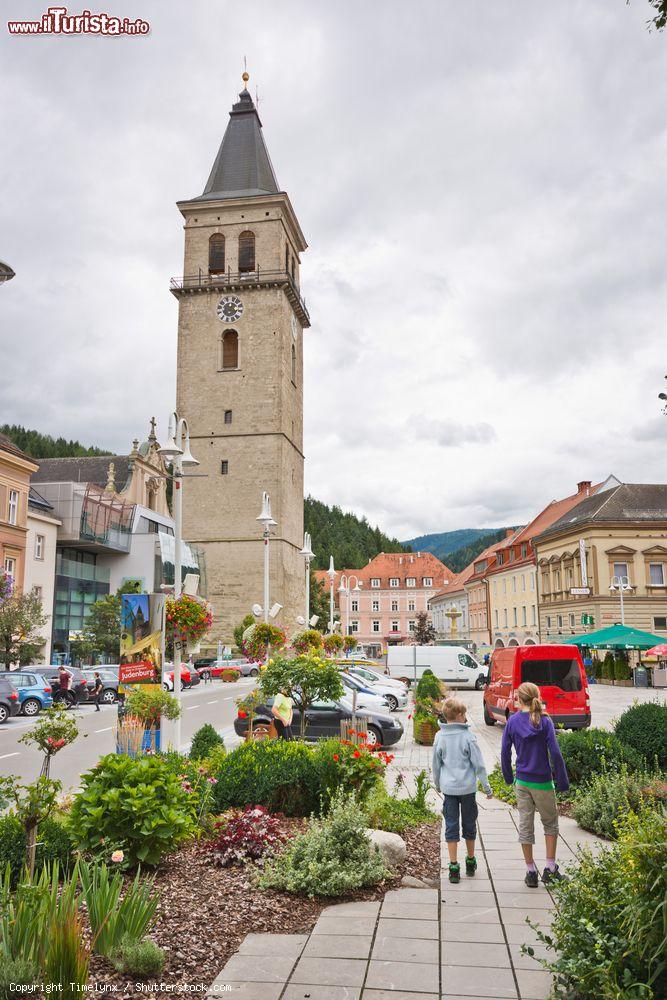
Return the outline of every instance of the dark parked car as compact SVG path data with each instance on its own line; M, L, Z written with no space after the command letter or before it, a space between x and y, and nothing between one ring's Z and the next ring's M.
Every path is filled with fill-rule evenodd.
M4 676L0 676L0 724L6 722L11 716L18 715L20 711L20 704L19 695L16 689L8 678Z
M102 689L100 695L100 704L114 704L118 699L118 667L101 666L98 668L87 668L82 670L87 683L88 695L92 699L95 680L95 670L99 672L102 683Z
M352 718L352 711L340 702L315 702L306 712L307 725L306 732L306 740L314 740L340 736L340 722ZM367 741L371 746L388 747L398 742L403 734L403 727L400 720L388 714L380 714L366 710L358 709L356 714L358 719L363 720L367 734ZM261 722L270 723L272 719L270 708L273 699L267 699L266 703L258 706L254 715L254 723ZM245 736L249 723L249 717L237 716L234 722L234 729L238 736ZM292 728L295 733L299 733L300 721L300 712L295 708L293 719Z
M31 665L28 669L33 674L39 674L45 678L51 686L54 703L65 701L74 705L82 704L88 701L88 691L86 678L80 668L70 666L66 668L72 675L70 691L74 698L65 698L64 694L60 689L58 667L54 666Z

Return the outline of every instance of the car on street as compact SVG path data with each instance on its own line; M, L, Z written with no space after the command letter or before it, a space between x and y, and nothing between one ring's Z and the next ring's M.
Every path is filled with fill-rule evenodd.
M72 675L71 684L69 692L74 698L66 698L60 688L58 666L31 665L22 669L27 670L31 673L41 675L52 688L53 702L65 702L73 706L83 704L88 701L88 692L86 679L81 669L70 665L66 668Z
M200 673L189 664L183 663L181 666L181 684L182 688L190 688L199 684L201 680ZM174 673L173 664L164 664L167 669L163 672L162 679L162 685L165 690L173 691L174 687Z
M376 694L384 698L392 711L406 707L408 703L408 695L407 688L400 682L386 683L386 680L379 675L374 675L369 671L363 670L359 673L359 668L351 668L347 671L347 675L363 684L365 689L371 693Z
M119 682L118 677L119 666L115 665L105 665L97 667L82 669L82 671L86 679L89 696L92 700L95 681L95 672L98 671L103 684L99 699L101 704L113 704L119 700L118 687Z
M312 741L341 736L341 721L348 721L352 719L352 708L343 701L320 701L312 704L306 711L306 740ZM403 726L399 719L386 713L378 713L365 709L357 709L356 716L365 727L368 745L378 748L385 748L396 744L403 736ZM257 707L253 716L253 722L268 724L272 723L271 706L274 699L268 699ZM238 736L245 737L249 724L249 717L241 706L234 724L234 730ZM294 733L298 733L300 728L300 711L295 707L293 717L292 728Z
M11 672L11 682L19 694L20 714L29 717L37 716L42 710L51 707L53 703L52 687L43 676L24 669Z
M233 669L239 671L242 676L248 676L255 677L259 675L259 665L254 661L243 658L220 660L207 658L205 661L196 660L194 666L202 680L220 677L223 671L227 669Z
M388 652L388 667L392 677L411 682L419 680L427 669L450 688L473 688L480 691L484 685L487 671L485 666L481 663L463 646L390 646Z
M391 711L389 704L385 698L381 695L372 693L355 679L346 674L341 674L341 678L344 688L343 700L347 701L352 707L353 701L353 697L356 692L356 705L361 708L366 708L372 711L387 713Z
M363 680L373 683L381 682L383 686L391 688L396 688L407 693L407 687L405 683L398 679L392 678L382 672L380 668L355 663L345 667L347 671Z
M0 676L0 724L4 723L11 717L20 714L20 703L18 691L6 676Z

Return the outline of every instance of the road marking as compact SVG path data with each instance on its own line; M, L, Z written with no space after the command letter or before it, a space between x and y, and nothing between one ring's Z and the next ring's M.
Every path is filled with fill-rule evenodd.
M219 699L214 699L216 700L207 701L206 704L214 704L218 703Z
M189 706L185 709L189 711L194 710L202 706Z
M20 752L11 752L13 753L3 754L5 755L0 755L0 759L3 759L19 755Z
M108 728L99 729L94 731L96 734L105 732L110 731L114 728L112 727L106 727Z

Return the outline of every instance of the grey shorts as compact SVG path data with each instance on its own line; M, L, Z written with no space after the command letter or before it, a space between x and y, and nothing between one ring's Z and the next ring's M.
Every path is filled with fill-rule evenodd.
M558 836L558 815L555 792L553 790L535 789L515 785L519 822L519 842L523 844L535 844L534 819L536 810L539 814L546 835Z

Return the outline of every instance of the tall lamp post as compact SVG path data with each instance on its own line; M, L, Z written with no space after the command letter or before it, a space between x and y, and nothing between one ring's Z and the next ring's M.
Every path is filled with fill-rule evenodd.
M263 615L264 623L268 623L269 619L269 548L270 532L271 528L277 526L277 522L272 517L271 513L270 496L265 490L262 497L262 508L260 514L256 519L263 525L263 534L262 532L264 557L263 562L264 577L263 580Z
M328 573L330 588L330 604L329 627L329 633L333 635L334 629L334 595L335 575L334 560L333 555L331 555Z
M310 533L304 532L304 541L302 549L299 554L304 557L305 563L305 589L306 593L305 600L305 616L306 628L309 628L310 618L310 567L311 561L315 558L312 549Z
M632 592L634 588L631 585L627 576L619 575L612 578L611 584L609 589L613 592L618 590L620 598L621 624L625 626L624 605L624 593Z
M353 593L358 596L361 590L361 584L358 577L353 574L349 575L343 574L340 579L339 594L346 594L346 609L344 634L347 635L349 631L350 606ZM354 586L352 583L354 580Z
M191 454L189 432L187 421L175 412L170 413L168 429L168 439L165 445L160 448L160 453L167 462L172 462L174 520L175 524L174 557L174 597L176 601L182 594L182 493L184 469L195 467L200 464ZM173 694L181 708L181 671L182 645L180 639L174 638L174 683ZM175 750L180 753L181 729L180 713L174 724L174 736Z

